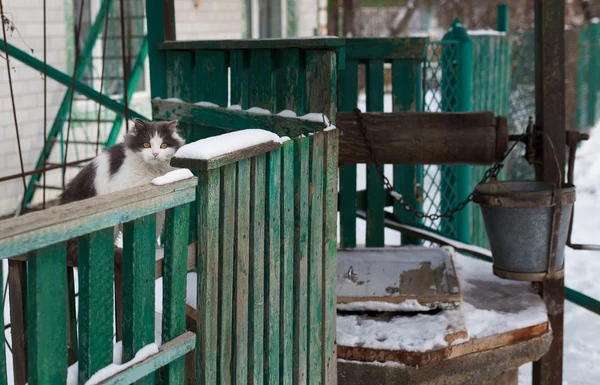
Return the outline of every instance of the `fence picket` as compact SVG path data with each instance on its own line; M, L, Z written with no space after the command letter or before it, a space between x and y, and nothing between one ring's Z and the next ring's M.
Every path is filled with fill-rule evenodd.
M248 353L249 329L248 325L249 317L248 309L249 289L250 221L250 179L251 161L247 159L237 163L237 187L236 204L235 243L234 285L235 289L234 306L234 321L235 325L233 343L233 348L235 356L234 366L235 380L235 385L246 385L248 380Z
M123 227L123 355L123 362L133 359L137 351L147 345L155 342L154 333L155 302L154 300L155 292L154 288L155 272L156 228L156 215L153 214L125 223ZM142 379L140 383L152 383L154 374Z
M66 329L67 315L66 256L66 242L61 242L29 253L27 266L28 280L28 374L28 384L65 384L67 375L67 336Z
M319 133L311 137L310 144L310 159L309 163L310 173L309 207L308 260L308 376L308 385L322 384L322 350L323 346L321 326L323 321L322 307L323 303L322 293L323 287L322 273L323 233L323 149L324 139L323 134Z
M219 262L218 258L219 252L220 169L207 170L199 173L199 195L198 199L200 203L199 218L197 275L198 273L196 314L197 320L196 336L197 340L196 349L196 382L202 385L217 384L218 360L218 312Z
M219 320L218 383L224 385L231 384L232 380L231 366L232 362L233 292L234 248L234 242L236 198L236 163L231 163L221 168L220 195L220 211L219 216L220 220L219 257L219 284L218 288L219 298Z
M114 245L114 231L111 227L80 237L78 248L79 310L79 351L78 368L79 383L85 383L94 373L113 362L113 330L112 326L113 316L113 307Z
M308 316L308 242L309 224L308 220L309 214L309 162L310 138L294 139L294 271L294 317L293 384L298 385L303 385L307 384Z
M265 228L264 224L265 216L265 184L266 154L253 157L251 167L251 182L250 199L252 203L250 210L250 266L249 323L249 385L263 385L264 367L263 357L264 351L264 311L265 307L264 298L264 284Z
M270 152L267 157L266 196L267 196L265 226L265 303L266 307L265 334L266 352L265 361L265 383L275 385L279 383L280 327L280 297L281 263L280 256L281 248L280 244L281 238L281 218L280 213L281 195L281 149L277 149Z
M189 224L189 205L186 204L167 210L165 218L165 241L163 287L162 341L163 345L186 332L186 328L186 285L188 238ZM163 380L164 385L175 384L180 384L184 382L185 363L183 358L179 358L164 369Z

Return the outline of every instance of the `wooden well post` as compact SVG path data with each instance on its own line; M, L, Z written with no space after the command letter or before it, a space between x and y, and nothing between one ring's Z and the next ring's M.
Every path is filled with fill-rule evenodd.
M535 17L536 59L535 76L536 128L546 134L553 143L560 170L556 167L553 149L546 140L540 141L541 151L536 151L536 179L542 181L555 182L559 171L564 179L566 135L565 104L565 61L564 16L565 4L564 0L535 0ZM533 365L533 384L538 385L562 385L563 361L564 297L564 278L546 281L540 285L540 292L546 304L554 338L549 352Z

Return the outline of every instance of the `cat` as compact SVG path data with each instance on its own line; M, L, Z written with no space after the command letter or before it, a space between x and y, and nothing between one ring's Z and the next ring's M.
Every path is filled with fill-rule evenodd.
M132 128L124 137L124 141L108 148L95 158L78 173L67 185L59 200L60 205L82 200L126 189L150 184L153 179L175 169L170 165L170 161L180 147L184 145L185 141L177 131L177 121L157 121L153 122L134 119ZM68 245L69 262L76 264L77 258L76 252L77 240ZM157 213L156 228L157 239L163 229L165 212ZM116 237L121 226L115 226L115 237Z

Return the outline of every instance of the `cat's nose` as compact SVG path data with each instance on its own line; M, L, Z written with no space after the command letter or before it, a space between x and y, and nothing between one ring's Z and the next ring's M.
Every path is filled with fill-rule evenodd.
M160 154L156 152L154 152L152 153L155 158Z

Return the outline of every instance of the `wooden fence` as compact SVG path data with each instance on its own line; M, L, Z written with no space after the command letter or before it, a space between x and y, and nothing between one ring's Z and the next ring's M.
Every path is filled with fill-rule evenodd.
M277 140L198 160L175 157L171 164L192 169L199 177L160 186L146 186L101 196L4 221L0 225L0 259L27 254L27 336L27 377L29 384L64 384L68 374L68 325L66 240L79 238L78 383L82 384L112 362L115 330L113 279L113 226L123 223L122 352L124 363L138 357L141 361L128 368L113 368L118 373L100 374L103 383L155 383L176 384L195 382L201 384L334 384L336 380L335 349L335 281L338 133L319 122L178 103L183 122L206 122L215 114L227 114L235 121L250 120L254 125L275 131L299 129L296 139ZM186 331L186 273L192 269L198 275L195 329ZM163 276L162 345L152 348L155 341L155 279ZM156 214L166 210L164 259L156 261ZM208 139L212 146L230 142L235 135L249 135L242 131ZM197 235L189 241L190 208L196 208ZM174 102L154 101L155 107L166 107ZM182 357L195 348L195 361ZM6 369L5 357L0 354L0 368Z

